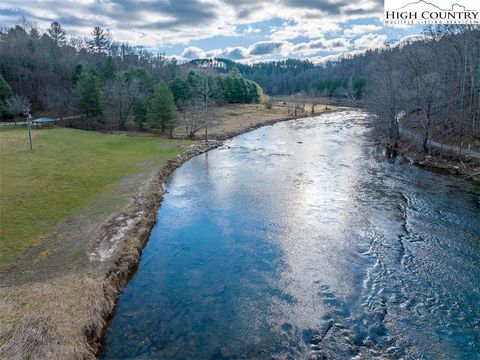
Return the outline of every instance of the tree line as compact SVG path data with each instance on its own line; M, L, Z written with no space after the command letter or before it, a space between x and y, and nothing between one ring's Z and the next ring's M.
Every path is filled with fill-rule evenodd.
M0 101L2 110L17 118L25 108L60 116L73 111L81 112L105 121L113 121L122 130L132 118L137 127L156 127L169 132L174 124L183 123L187 136L193 136L207 116L205 111L213 104L260 102L263 96L262 87L268 95L307 93L313 98L317 96L340 96L356 101L361 98L364 104L377 118L377 126L396 144L401 136L399 123L402 115L415 118L423 134L423 150L427 151L433 131L443 137L456 136L480 137L480 61L480 30L478 25L444 25L425 27L422 38L373 50L317 65L307 60L292 59L244 65L227 59L198 59L185 64L178 64L175 60L150 53L143 48L113 41L108 31L95 27L89 39L68 38L60 23L53 22L49 30L41 35L35 26L26 22L0 32Z
M47 31L41 34L35 26L25 21L22 25L17 25L0 32L0 116L5 117L11 116L15 118L32 110L52 116L63 116L73 113L81 113L95 119L101 124L125 129L131 119L137 127L157 128L170 134L180 120L179 112L187 119L191 118L191 112L197 113L199 108L206 109L205 104L252 103L261 101L263 90L253 81L244 79L236 68L224 75L180 66L174 59L170 60L160 55L153 55L142 48L115 42L108 31L97 27L93 28L90 39L71 38L67 40L67 33L59 23L53 22ZM193 136L196 131L190 131L188 135Z
M198 59L190 61L192 65L215 68L220 73L229 71L233 68L238 68L239 72L246 78L254 81L259 84L268 95L290 95L300 93L309 94L317 96L333 97L338 96L358 99L362 97L366 82L365 74L360 70L363 66L357 66L357 62L367 63L364 58L368 57L369 52L363 58L355 57L334 61L330 61L322 65L316 65L308 60L294 59L248 64L237 63L231 60L222 58L208 59Z
M422 134L422 150L428 153L432 132L442 140L457 136L465 137L469 139L480 138L480 30L479 26L461 25L439 25L426 27L423 32L424 38L416 41L407 41L400 45L376 51L374 59L365 69L368 77L365 100L365 105L376 117L376 123L395 147L402 136L401 123L406 118L414 119L415 124Z

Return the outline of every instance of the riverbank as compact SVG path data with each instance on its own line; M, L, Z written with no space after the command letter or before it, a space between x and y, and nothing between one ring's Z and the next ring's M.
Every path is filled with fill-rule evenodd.
M86 231L96 234L92 241L87 241L75 233L75 226L65 233L57 234L56 244L71 237L83 245L70 241L74 245L75 253L87 254L88 260L74 265L57 263L51 264L46 259L57 250L47 248L43 251L36 251L38 256L31 260L21 276L15 276L15 271L19 269L17 264L7 272L8 278L4 277L0 291L0 358L21 359L25 358L46 359L94 359L100 345L100 340L108 320L113 311L117 297L138 264L142 249L147 240L163 195L162 184L175 169L191 158L220 145L222 140L250 131L258 127L292 119L289 115L273 119L251 122L243 126L218 135L219 140L214 140L188 145L183 152L167 162L158 173L154 173L148 181L133 180L128 187L135 188L128 204L124 204L104 221L100 221L94 217L85 217L76 225L87 226ZM101 200L93 206L101 206ZM121 187L115 191L125 191ZM303 117L312 116L306 113Z
M411 145L408 141L403 141L399 148L400 153L406 157L412 163L419 166L446 171L452 174L457 175L463 178L475 181L480 182L480 161L473 158L434 151L427 154L419 154L412 150Z
M399 151L407 157L411 162L420 166L442 170L465 178L469 178L473 180L480 181L480 144L479 139L473 136L467 136L455 135L450 132L445 133L443 123L437 120L430 128L429 137L427 144L428 152L425 153L422 146L425 131L422 125L422 119L416 114L410 114L399 119L400 133L400 138Z
M381 144L390 150L398 153L404 156L413 164L424 167L448 172L448 173L480 182L480 160L474 150L462 149L453 145L434 142L430 142L428 153L424 153L421 147L421 142L417 140L422 136L404 130L400 135L400 139L397 146L391 141L385 138L384 133L373 129L372 132L375 139Z
M401 154L405 156L412 164L428 168L441 170L463 178L467 178L479 182L480 180L480 160L476 158L460 152L443 151L439 149L431 148L427 154L419 150L418 143L411 139L401 138L397 150Z

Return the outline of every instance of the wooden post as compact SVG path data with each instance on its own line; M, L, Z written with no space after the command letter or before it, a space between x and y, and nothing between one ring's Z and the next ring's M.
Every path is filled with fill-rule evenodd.
M31 115L29 114L27 115L28 129L29 143L30 151L34 150L33 149L32 137L31 128Z

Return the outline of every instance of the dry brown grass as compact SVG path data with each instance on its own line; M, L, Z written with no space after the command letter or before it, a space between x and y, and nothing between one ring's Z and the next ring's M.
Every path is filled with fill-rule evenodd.
M209 121L208 132L209 138L222 139L247 131L265 124L270 124L276 121L290 119L293 117L289 113L288 105L281 101L274 101L271 109L267 109L264 104L227 104L223 106L211 107L209 111ZM311 105L306 102L305 111L298 111L298 117L310 116ZM179 125L173 134L177 137L181 137L185 136L185 131L183 126ZM315 106L315 115L325 111L327 106L319 104ZM201 126L196 135L197 138L204 138L204 128ZM329 110L335 108L334 106L328 106Z
M100 338L106 316L114 306L113 299L109 299L105 296L103 282L101 278L86 274L72 274L52 280L3 289L0 293L0 359L95 359L95 350L90 344L88 337Z

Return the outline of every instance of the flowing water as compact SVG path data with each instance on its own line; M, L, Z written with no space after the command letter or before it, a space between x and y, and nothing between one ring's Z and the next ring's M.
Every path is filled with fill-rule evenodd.
M311 118L281 123L238 136L220 148L194 158L175 171L166 187L167 191L137 272L121 296L100 359L219 359L223 358L286 359L318 358L337 359L361 358L398 359L480 359L480 187L473 183L412 166L403 157L389 158L368 137L367 114L348 110Z

